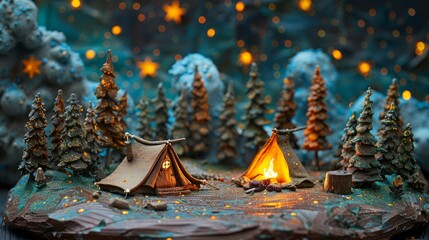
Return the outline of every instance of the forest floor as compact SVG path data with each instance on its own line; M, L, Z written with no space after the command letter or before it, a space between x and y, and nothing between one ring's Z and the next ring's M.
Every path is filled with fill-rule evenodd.
M99 191L92 179L79 176L73 176L54 171L47 171L47 185L41 188L36 188L34 182L28 181L28 176L23 176L9 194L9 198L2 218L8 226L29 231L45 237L68 239L92 239L103 236L109 236L113 239L130 238L196 238L215 239L221 236L225 239L269 238L273 237L288 238L304 237L308 239L331 238L361 238L368 237L376 239L387 238L399 233L418 227L426 226L429 220L428 195L417 193L406 186L401 197L395 198L390 194L387 182L381 182L371 189L355 189L351 195L337 195L322 191L320 178L323 173L310 172L318 184L313 188L299 189L295 192L283 190L281 193L264 191L247 195L242 188L237 187L230 181L232 177L239 175L240 169L225 169L194 161L185 161L185 165L191 174L213 174L223 176L225 180L212 182L219 190L205 186L189 195L171 196L154 196L140 195L126 197L131 209L117 209L108 204L112 198L125 199L124 196L102 191L98 199L93 198L93 193ZM147 204L163 202L167 204L167 211L155 211L144 208Z

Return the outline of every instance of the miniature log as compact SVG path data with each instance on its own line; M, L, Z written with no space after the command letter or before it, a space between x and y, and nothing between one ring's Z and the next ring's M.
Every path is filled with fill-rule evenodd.
M326 173L325 181L324 182L324 189L325 191L334 193L339 194L350 194L352 191L352 175L350 172L341 170L337 170L333 171L330 171Z
M282 189L287 189L292 191L296 191L297 189L296 185L293 183L282 183L281 185Z
M272 183L270 184L266 187L267 192L268 191L271 192L275 191L276 192L281 192L282 190L282 185L279 183Z

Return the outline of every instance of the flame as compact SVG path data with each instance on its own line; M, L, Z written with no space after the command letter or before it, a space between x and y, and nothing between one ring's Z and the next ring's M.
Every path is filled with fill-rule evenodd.
M270 163L268 169L266 168L264 168L264 178L268 179L277 178L278 174L278 173L274 171L274 165L273 163L274 159L273 157L270 161Z

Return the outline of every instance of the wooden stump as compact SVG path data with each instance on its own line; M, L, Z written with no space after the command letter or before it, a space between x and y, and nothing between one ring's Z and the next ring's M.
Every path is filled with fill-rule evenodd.
M335 171L330 171L326 173L326 175L324 183L324 189L325 191L334 193L339 194L349 194L351 193L352 183L352 175L350 172L341 170L337 170Z

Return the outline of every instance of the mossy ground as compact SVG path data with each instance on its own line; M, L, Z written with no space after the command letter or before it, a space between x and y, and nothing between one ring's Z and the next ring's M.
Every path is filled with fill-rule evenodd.
M170 219L179 221L186 219L201 219L201 221L217 221L255 223L269 221L271 229L282 231L295 229L299 225L310 232L313 227L315 216L319 213L326 213L325 217L329 218L333 213L332 208L346 208L355 213L358 219L362 206L370 206L375 212L367 226L347 222L348 220L338 219L339 223L353 234L357 232L374 228L383 229L387 216L396 213L400 214L411 205L417 205L422 210L427 210L429 200L426 194L419 193L405 186L404 193L401 197L395 197L389 193L389 186L387 182L392 180L393 176L389 176L387 181L377 183L375 187L370 189L355 189L351 195L339 195L323 192L320 182L314 188L304 189L299 189L295 192L285 191L278 193L265 191L249 195L241 188L236 187L229 179L241 171L236 169L213 168L209 165L201 166L201 162L191 161L186 161L186 165L191 173L196 172L209 172L225 176L226 182L212 182L221 190L215 190L205 185L201 190L187 195L161 197L144 195L130 196L126 198L130 204L131 209L127 210L112 209L116 214L113 221L118 222L130 219ZM34 182L23 176L14 188L9 193L9 201L4 213L5 222L13 227L16 219L27 214L47 214L58 221L67 221L80 215L91 214L91 202L108 203L111 198L124 198L124 196L102 191L99 200L92 197L93 193L100 190L90 177L75 176L55 171L46 171L47 184L41 188L37 188ZM169 210L162 212L156 212L144 208L148 202L162 201L167 203ZM102 231L103 224L93 227L92 231ZM321 174L312 171L313 177ZM66 210L58 214L58 210Z

